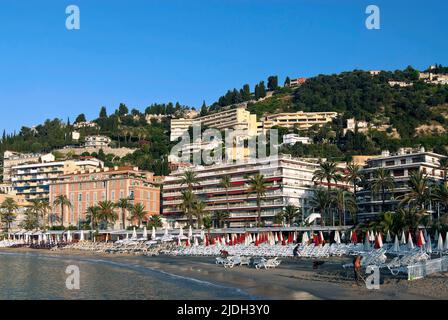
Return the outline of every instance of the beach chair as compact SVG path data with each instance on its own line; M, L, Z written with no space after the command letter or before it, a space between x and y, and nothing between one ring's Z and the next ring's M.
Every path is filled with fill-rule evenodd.
M267 269L271 268L275 268L279 266L281 262L279 259L278 261L276 256L275 258L271 259L262 259L259 263L255 265L256 269L260 269L263 268Z

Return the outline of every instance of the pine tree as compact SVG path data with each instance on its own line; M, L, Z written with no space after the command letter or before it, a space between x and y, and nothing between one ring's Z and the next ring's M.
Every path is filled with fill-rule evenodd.
M289 86L290 84L290 80L289 76L287 76L284 82L284 86Z
M207 115L208 111L207 106L204 100L201 108L200 115L200 116L204 116Z
M258 83L257 85L256 83L254 92L255 96L255 100L258 100L260 97L260 89Z
M268 89L271 91L273 91L277 89L278 87L278 76L269 76L268 79Z
M107 112L106 107L102 106L100 111L99 118L103 119L108 117L107 114Z
M266 90L265 86L264 81L261 81L259 85L259 94L260 98L262 98L266 97Z
M250 88L249 84L245 84L242 89L241 92L241 96L243 101L249 101L251 97Z

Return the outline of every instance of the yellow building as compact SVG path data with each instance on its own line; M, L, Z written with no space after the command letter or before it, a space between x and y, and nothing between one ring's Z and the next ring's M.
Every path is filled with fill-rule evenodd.
M263 122L263 129L267 130L275 126L289 128L308 129L316 124L320 126L331 121L339 115L335 112L305 112L301 111L293 113L280 113L271 115L264 117Z

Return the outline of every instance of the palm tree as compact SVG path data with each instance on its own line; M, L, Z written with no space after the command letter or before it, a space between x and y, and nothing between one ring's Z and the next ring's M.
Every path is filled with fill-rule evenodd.
M181 192L182 202L180 206L189 221L189 225L192 226L193 224L193 206L196 201L196 197L192 190L186 189L188 190L184 190Z
M163 225L160 215L152 215L148 222L148 227L161 228Z
M87 208L86 217L90 221L92 229L93 230L95 230L97 226L99 218L100 218L100 210L101 210L99 206L92 206Z
M398 209L396 214L397 214L402 217L403 221L403 229L405 229L408 231L412 231L417 229L420 222L422 218L426 216L428 214L423 210L419 210L415 207L408 207L406 208L400 208Z
M206 206L204 202L200 201L196 201L193 206L193 214L196 216L197 220L197 224L198 230L202 225L202 220L205 213L205 210Z
M48 221L49 216L48 213L52 208L48 200L41 200L40 203L40 210L42 217L42 223L43 229L46 229L46 223L50 221Z
M188 190L192 191L194 185L199 185L198 180L194 171L190 170L186 170L181 180L181 185L186 185L188 189Z
M321 162L319 165L319 169L317 169L314 173L312 181L319 181L321 184L324 179L327 183L327 187L329 192L331 189L331 182L333 181L336 183L342 179L341 175L338 171L336 163L327 161L328 162Z
M16 216L16 212L19 208L17 203L16 202L13 198L8 197L1 203L0 208L2 209L1 212L1 221L6 224L6 231L8 232L10 228L11 223L15 220Z
M121 209L121 215L122 229L126 229L126 216L127 210L133 209L132 208L131 200L128 198L122 198L118 200L119 201L115 204L116 206L116 207Z
M295 206L291 204L289 204L283 208L282 212L282 216L286 221L289 226L293 223L295 219L297 219L300 215L300 209Z
M394 224L394 214L391 212L381 212L379 216L378 224L382 232L386 233L389 231L395 231L393 230ZM396 234L398 233L394 232L392 232Z
M324 226L325 224L325 212L330 205L331 203L331 198L329 192L323 188L319 187L314 192L313 196L310 200L310 204L315 210L319 211L319 212L321 216L321 225Z
M416 172L412 173L410 177L408 182L409 188L409 192L405 194L405 195L401 197L400 206L408 205L409 206L415 204L418 210L425 210L425 205L430 199L430 192L429 181L428 177L420 171Z
M139 203L138 203L131 207L131 219L133 220L137 220L138 222L138 228L140 228L143 221L147 213L145 210L145 206L143 204Z
M216 211L213 216L213 218L217 223L217 227L219 228L223 228L224 226L225 221L229 218L229 213L224 211Z
M59 195L58 195L53 202L53 205L56 206L60 206L61 210L61 226L63 226L64 222L64 208L66 207L71 208L72 206L72 204L66 195L61 195L63 194Z
M443 170L444 183L446 184L447 180L448 164L448 157L444 157L439 160L439 166L441 170Z
M354 163L349 163L347 166L347 172L345 176L346 180L353 185L354 195L354 196L356 200L357 189L358 183L361 181L362 177L361 170L360 166Z
M226 197L227 211L228 215L230 215L229 198L229 193L228 191L231 186L231 177L230 175L226 175L222 177L220 181L220 186L224 188L226 192Z
M370 183L370 187L373 192L377 193L381 192L381 201L382 199L381 211L383 211L385 204L386 191L389 190L393 190L394 188L394 179L391 175L389 170L383 168L379 168L374 172L372 181Z
M108 228L109 223L112 222L112 223L116 221L117 219L117 215L115 211L115 204L111 201L107 200L105 201L101 201L98 203L99 211L98 216L100 221L104 221L106 224L106 228Z
M248 184L249 182L248 196L255 192L257 199L256 198L258 216L257 222L257 225L260 226L261 222L261 198L264 197L267 189L267 184L262 174L257 173L255 176L249 178Z
M445 213L448 213L448 185L445 183L441 184L440 184L435 187L433 195L435 201L436 201L444 207L445 211Z
M339 220L339 225L345 224L345 213L346 211L350 212L351 216L354 217L357 209L356 201L351 193L345 190L341 189L336 189L332 194L332 202L335 206L338 212Z

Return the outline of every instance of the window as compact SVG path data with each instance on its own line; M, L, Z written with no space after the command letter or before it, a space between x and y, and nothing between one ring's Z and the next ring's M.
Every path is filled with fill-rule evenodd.
M82 199L82 193L79 193L78 196L78 201L80 201L81 203Z
M112 191L111 194L111 200L114 201L115 199L115 191Z
M399 162L402 164L406 164L406 159L403 159Z
M392 160L388 160L390 161L386 161L386 166L392 166L396 163Z
M102 200L105 201L106 199L106 192L103 191L102 194Z
M404 170L402 169L398 170L394 170L393 172L393 174L395 177L399 177L404 176Z

